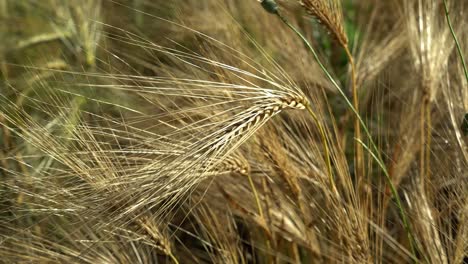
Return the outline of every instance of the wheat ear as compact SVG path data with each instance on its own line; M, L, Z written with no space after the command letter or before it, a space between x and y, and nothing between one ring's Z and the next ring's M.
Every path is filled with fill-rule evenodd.
M348 40L343 25L343 18L340 11L341 5L339 1L335 0L301 0L300 3L308 13L316 18L332 35L342 46L347 46Z

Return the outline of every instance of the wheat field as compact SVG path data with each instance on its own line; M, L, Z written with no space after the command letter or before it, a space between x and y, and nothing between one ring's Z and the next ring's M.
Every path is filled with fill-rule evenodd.
M468 53L468 2L454 0L59 0L0 0L0 263L368 263L468 263L468 74L464 56Z

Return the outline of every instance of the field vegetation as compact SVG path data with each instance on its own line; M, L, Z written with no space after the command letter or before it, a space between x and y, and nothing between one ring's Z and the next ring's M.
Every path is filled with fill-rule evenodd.
M468 53L468 2L453 0L259 0L0 0L0 263L416 263L467 263L468 253L468 75L463 55Z

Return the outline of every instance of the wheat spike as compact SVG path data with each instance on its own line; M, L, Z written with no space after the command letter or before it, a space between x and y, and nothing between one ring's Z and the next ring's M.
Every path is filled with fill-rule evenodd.
M314 16L319 22L323 24L326 28L333 36L343 47L347 46L348 40L347 36L344 29L343 22L343 17L341 9L341 2L338 0L301 0L300 3L310 15Z

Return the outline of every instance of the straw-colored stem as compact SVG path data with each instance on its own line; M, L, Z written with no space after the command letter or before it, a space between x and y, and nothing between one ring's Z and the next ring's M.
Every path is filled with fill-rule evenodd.
M420 166L419 170L420 178L423 189L424 189L425 175L425 137L426 139L425 134L426 134L425 129L425 112L426 104L424 101L421 105L420 114L420 162Z
M358 95L355 70L355 65L353 57L348 47L347 46L343 46L344 49L346 53L350 65L351 71L351 86L353 97L353 105L356 111L359 112L359 95ZM362 175L363 165L362 152L362 148L363 147L358 144L357 144L356 153L356 165L357 163L356 174L358 176L364 176ZM359 122L360 121L356 118L354 123L355 133L356 138L361 139L361 130Z
M313 119L317 127L318 127L322 142L324 150L325 161L326 161L330 187L335 194L337 191L334 181L333 173L332 168L330 156L330 152L328 146L325 132L323 127L318 119L316 115L308 104L307 109L309 113Z
M425 189L425 185L426 181L430 176L430 155L431 147L430 149L431 139L431 115L430 111L431 107L429 99L425 95L421 107L420 136L421 136L420 159L420 170L421 182L423 190Z
M426 121L427 121L426 127L427 131L426 138L427 138L426 145L426 151L425 156L426 162L425 160L426 166L426 177L429 178L431 177L430 161L431 147L431 129L432 123L431 110L431 106L429 103L426 108L426 117L427 117Z
M341 45L345 51L351 70L351 87L353 99L353 105L356 111L359 113L359 95L358 95L354 60L349 48L346 44L342 43ZM364 183L364 165L363 150L360 144L355 143L355 174L358 181L358 190L361 190ZM359 121L356 117L354 121L355 138L361 139L361 129Z
M175 256L174 256L172 252L169 252L168 255L175 264L179 264L179 262Z
M430 176L430 157L431 129L430 125L431 121L430 104L429 97L426 93L423 97L421 106L420 127L420 139L421 143L420 150L420 176L421 186L424 191L425 187L427 181Z
M247 177L253 193L255 198L256 203L258 211L259 214L262 219L264 219L263 211L262 208L259 196L252 178L250 174L248 174Z
M258 210L259 215L263 222L264 221L265 221L264 215L262 207L260 200L260 198L257 191L251 175L250 176L250 172L247 176L248 180L255 198L256 203ZM267 238L266 243L267 251L270 252L271 252L271 244L269 238Z

